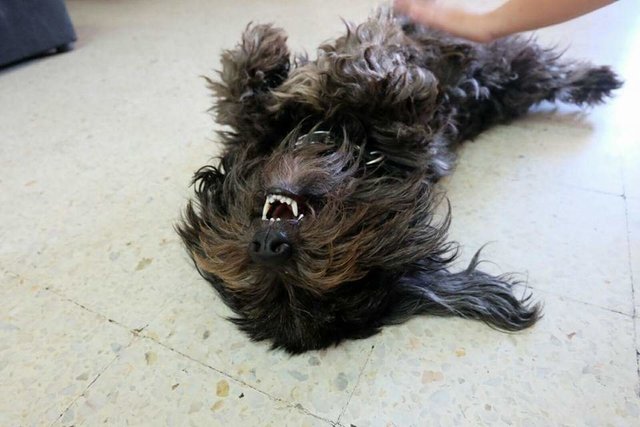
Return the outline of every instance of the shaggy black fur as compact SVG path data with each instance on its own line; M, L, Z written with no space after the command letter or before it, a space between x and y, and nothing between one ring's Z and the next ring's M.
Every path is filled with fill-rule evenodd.
M346 339L369 337L385 325L402 322L416 314L454 315L481 320L499 329L514 331L531 326L539 318L539 307L517 298L512 292L513 280L506 276L494 277L477 270L477 255L466 270L452 273L448 268L457 255L457 245L446 240L449 216L438 222L433 214L441 199L433 184L453 168L455 147L494 124L506 122L525 113L531 106L545 100L587 105L600 103L622 84L609 68L562 60L559 54L516 36L487 45L473 44L404 22L383 9L360 26L347 25L347 35L320 47L316 60L299 57L292 61L283 31L270 25L248 26L238 47L223 54L219 81L209 81L217 99L214 109L219 123L228 126L220 135L226 146L218 166L206 166L195 174L196 201L190 202L178 230L201 275L213 284L226 304L238 315L232 320L254 340L267 340L291 353L323 348Z

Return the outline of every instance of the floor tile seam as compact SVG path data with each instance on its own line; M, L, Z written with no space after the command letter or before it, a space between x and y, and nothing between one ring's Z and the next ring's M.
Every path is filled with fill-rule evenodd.
M640 358L638 330L640 319L638 319L638 314L636 304L636 294L633 270L631 244L631 233L628 202L626 195L626 178L624 165L621 163L620 167L623 185L623 195L625 211L627 254L628 268L631 288L632 310L634 321L634 326L633 330L634 338L634 352L636 364L636 395L640 398Z
M333 425L333 421L318 415L306 408L301 404L288 401L284 399L274 396L267 392L247 382L209 364L187 354L165 343L160 340L148 335L138 335L143 339L148 340L172 352L205 368L230 379L266 397L276 403L283 404L285 407L296 410L304 414Z
M60 414L49 426L53 426L61 420L64 416L77 402L81 398L86 395L89 390L109 368L120 358L120 354L116 354L107 364L92 380L83 390L83 391L74 398L66 407ZM134 340L131 340L127 347L128 348L133 344Z
M375 345L372 345L369 351L364 363L360 370L358 377L354 386L350 393L348 398L338 417L335 422L336 425L342 425L340 422L346 411L358 386L360 385L361 379L367 367L375 347Z

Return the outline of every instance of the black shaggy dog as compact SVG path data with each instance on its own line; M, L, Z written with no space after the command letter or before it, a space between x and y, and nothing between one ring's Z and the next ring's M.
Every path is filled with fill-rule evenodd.
M481 320L498 329L513 331L531 326L539 318L539 307L515 296L509 276L492 276L477 270L478 255L464 271L452 272L449 268L457 253L457 244L447 241L448 215L438 222L433 215L441 199L433 184L452 170L457 146L493 125L516 118L541 101L560 101L581 105L599 104L622 84L609 68L562 60L559 54L521 38L507 38L488 45L473 44L398 19L383 9L358 27L348 24L345 36L320 47L316 59L291 58L284 31L269 25L248 26L238 47L223 54L220 80L209 82L216 96L217 121L228 128L220 134L226 148L218 166L204 166L194 176L196 202L190 202L178 230L200 274L213 285L227 305L238 315L232 320L254 340L270 340L274 347L297 353L372 335L385 325L400 323L417 314L454 315Z

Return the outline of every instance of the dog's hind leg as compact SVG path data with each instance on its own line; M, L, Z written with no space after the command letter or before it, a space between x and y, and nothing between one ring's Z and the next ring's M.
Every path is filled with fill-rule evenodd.
M207 80L216 98L214 109L218 123L229 126L241 137L261 137L266 133L270 124L270 114L267 107L272 100L271 90L280 85L288 76L290 65L290 54L286 43L287 37L283 30L269 25L249 25L243 34L241 42L233 49L224 52L221 59L222 69L219 73L220 81Z
M612 92L623 84L613 71L606 66L596 67L587 63L573 62L561 59L561 54L551 49L543 49L530 40L519 37L514 37L498 41L487 46L478 46L464 76L455 87L449 88L448 93L451 97L451 105L457 109L456 120L459 127L459 139L472 138L483 130L496 123L506 122L527 112L530 107L543 101L558 101L581 105L593 105L603 102Z

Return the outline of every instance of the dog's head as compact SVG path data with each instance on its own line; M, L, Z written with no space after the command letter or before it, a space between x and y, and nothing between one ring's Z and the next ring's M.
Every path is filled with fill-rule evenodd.
M376 331L383 319L393 317L396 304L408 303L390 297L393 282L412 265L431 259L436 262L446 258L450 247L442 243L447 224L434 225L433 216L435 199L428 178L418 171L401 174L388 173L382 153L368 151L365 145L352 142L344 131L333 132L313 130L301 135L295 131L271 151L259 155L249 147L231 150L224 156L219 167L206 167L197 172L195 179L197 203L189 205L179 230L201 274L214 284L226 302L239 316L235 321L255 339L268 339L292 352L327 346L344 338L366 336Z

